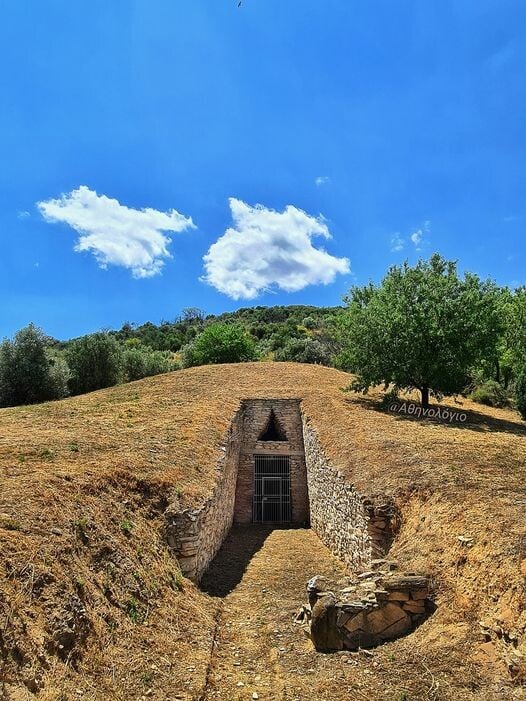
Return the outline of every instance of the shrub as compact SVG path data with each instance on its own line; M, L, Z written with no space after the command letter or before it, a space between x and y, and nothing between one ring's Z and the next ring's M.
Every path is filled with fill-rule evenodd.
M381 403L382 408L387 409L393 403L397 403L400 399L399 392L396 387L392 387L392 388L385 392L382 398Z
M302 325L307 329L311 330L316 328L318 324L317 323L316 319L312 318L314 317L308 316L310 317L305 317L302 321Z
M146 376L150 376L170 372L177 369L177 364L174 360L171 353L168 351L152 351L147 354L146 361Z
M117 384L121 377L122 351L120 345L114 337L105 332L98 332L73 341L66 351L66 357L71 371L70 388L73 394L83 393L111 386Z
M132 381L140 379L146 376L146 353L137 347L131 347L125 349L123 353L122 369L125 377L128 381Z
M130 535L132 532L134 528L134 524L131 520L125 519L120 524L122 532L126 535Z
M470 399L478 403L493 407L505 407L508 403L508 396L506 391L501 384L494 380L487 380L476 387L470 395Z
M291 361L296 362L329 365L331 359L329 351L323 343L316 339L305 337L307 338L291 339L286 342L284 346L276 351L274 358L277 361Z
M54 361L49 355L46 347L47 339L39 328L31 324L18 331L13 340L5 340L0 347L0 405L9 406L33 403L61 397L65 395L65 387L60 375L68 372L62 361L54 369Z
M65 358L61 355L51 353L48 355L49 359L49 374L50 390L53 398L61 398L66 397L69 393L69 386L68 384L71 377L70 369Z
M518 375L515 385L515 397L517 405L517 408L523 419L526 420L526 366L521 369Z
M189 367L208 364L231 363L244 362L258 359L254 341L239 325L216 323L208 326L196 337L194 341L183 348L182 355L182 361L183 367Z
M162 351L152 351L147 347L134 347L126 348L123 353L123 358L122 369L126 380L131 381L154 375L165 373L176 369L176 365L173 360L170 352Z

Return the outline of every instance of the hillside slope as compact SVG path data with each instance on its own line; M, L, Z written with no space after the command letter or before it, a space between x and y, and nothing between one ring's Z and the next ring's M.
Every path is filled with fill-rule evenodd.
M404 568L431 571L435 581L437 612L409 638L389 644L377 654L394 656L401 691L409 698L428 698L420 694L436 680L440 690L432 698L472 699L523 698L526 615L526 430L513 412L483 408L466 401L461 404L468 417L464 424L417 420L379 410L378 394L363 397L341 392L350 376L330 368L284 363L257 363L193 368L53 403L0 410L0 653L2 692L6 699L24 699L37 691L41 699L131 699L147 693L150 699L199 699L205 680L218 603L182 579L163 538L163 511L174 498L184 505L198 505L210 494L215 482L221 441L241 398L298 397L329 458L363 494L394 494L402 513L402 526L390 553ZM324 673L330 681L330 664L339 664L335 655L320 669L319 694L322 699ZM379 698L382 670L378 670L369 698ZM459 536L473 538L471 548L459 541ZM460 405L446 401L458 412Z

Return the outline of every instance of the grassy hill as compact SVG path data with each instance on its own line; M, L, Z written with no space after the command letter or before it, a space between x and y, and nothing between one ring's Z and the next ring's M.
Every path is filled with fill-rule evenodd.
M365 397L342 392L350 377L334 369L289 363L249 363L194 368L51 403L0 410L0 674L5 699L24 699L39 691L39 699L117 699L144 698L199 699L206 676L211 642L217 620L217 602L182 579L163 537L163 511L176 495L183 507L201 504L214 487L221 440L242 397L302 397L302 406L330 459L363 494L393 494L402 512L402 526L390 553L405 569L430 571L435 581L438 611L412 635L375 651L376 666L360 655L347 682L359 698L383 698L377 688L391 689L389 699L478 699L519 698L525 671L516 662L525 654L526 606L526 430L514 412L449 400L443 403L468 414L464 425L407 418L381 409L378 392ZM341 666L340 658L298 654L297 667L291 670L291 683L308 695L311 686L305 665L316 665L316 698L338 699L329 689ZM295 639L293 627L289 634L300 651L309 643ZM428 697L433 680L439 683L440 693ZM458 536L473 538L472 548L463 545Z

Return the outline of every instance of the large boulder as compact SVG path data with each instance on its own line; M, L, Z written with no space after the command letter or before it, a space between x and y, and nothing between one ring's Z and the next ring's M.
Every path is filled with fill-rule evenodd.
M353 649L360 647L370 647L378 645L384 641L393 639L405 634L410 631L412 626L411 618L398 604L388 603L382 607L362 612L350 618L345 625L346 632L345 637L346 647Z
M310 628L310 633L312 641L317 651L322 652L329 652L343 649L343 637L337 626L337 617L338 611L335 605L336 603L335 597L330 593L318 599L312 610L312 616Z

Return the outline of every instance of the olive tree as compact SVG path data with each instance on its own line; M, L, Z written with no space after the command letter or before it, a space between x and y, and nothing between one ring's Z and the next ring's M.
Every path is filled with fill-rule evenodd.
M140 345L127 347L123 351L122 361L123 376L128 381L138 380L145 377L169 372L177 368L169 351L157 351Z
M455 262L446 260L436 253L429 261L420 261L412 268L408 263L390 268L380 285L369 284L363 287L353 287L345 300L348 308L338 317L337 326L342 348L337 365L356 374L352 389L365 392L372 386L383 383L386 387L391 383L398 389L416 389L420 391L423 406L428 406L430 394L436 396L458 393L466 386L470 369L485 357L494 357L502 323L498 310L498 289L493 282L480 280L476 275L468 273L460 278Z

